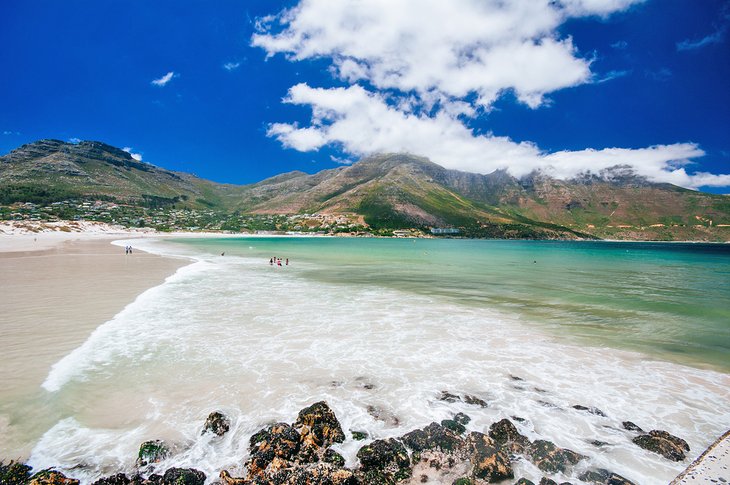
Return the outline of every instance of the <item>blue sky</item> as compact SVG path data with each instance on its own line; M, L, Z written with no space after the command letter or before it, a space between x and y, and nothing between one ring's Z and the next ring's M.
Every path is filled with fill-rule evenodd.
M317 172L378 151L411 151L448 167L484 173L503 167L518 176L538 168L564 178L588 170L596 172L621 163L652 179L727 194L730 181L730 0L508 0L466 0L270 1L27 1L9 0L0 4L0 154L40 138L97 140L128 149L154 165L193 173L219 182L249 183L290 170Z

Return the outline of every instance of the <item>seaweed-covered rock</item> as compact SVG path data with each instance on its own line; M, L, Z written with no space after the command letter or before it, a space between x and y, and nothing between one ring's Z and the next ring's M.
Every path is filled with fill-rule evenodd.
M230 430L230 422L229 418L220 412L217 411L210 414L207 418L203 427L203 433L209 432L214 434L218 436L222 436Z
M593 414L602 417L606 417L605 413L599 409L594 407L588 407L581 405L575 405L571 408L581 411L585 411L591 414Z
M130 485L134 481L122 473L102 478L94 482L93 485Z
M539 485L559 485L555 481L546 477L544 477L540 479Z
M635 485L634 483L627 479L606 469L598 468L600 469L595 469L589 470L578 476L579 480L593 484L602 485Z
M465 395L463 398L464 402L471 405L477 406L482 408L486 408L489 407L487 402L484 400L478 397L471 395Z
M273 463L275 459L286 461L293 460L299 451L300 443L300 434L291 426L285 423L277 423L253 435L250 442L250 450L251 456L246 463L248 470L248 475L250 479L257 476L262 476L269 465ZM285 467L284 463L276 462L279 467Z
M520 479L516 481L514 485L535 485L534 482L533 482L528 479L524 478L520 478Z
M535 440L527 451L531 461L541 470L549 473L564 472L571 466L576 464L581 460L587 458L569 449L563 449L548 441L542 440Z
M489 436L478 432L473 432L468 435L467 440L468 447L470 451L470 460L473 466L472 474L475 478L485 480L489 482L496 482L514 477L509 457Z
M521 434L510 420L505 418L491 425L489 431L489 435L498 445L503 447L514 453L523 453L525 449L530 445L528 438Z
M28 482L31 476L31 467L27 465L14 461L10 461L7 465L0 461L0 483L10 485L23 485Z
M630 421L623 421L622 424L623 428L629 431L634 431L642 433L644 432L643 429L634 423Z
M672 461L682 461L687 456L684 454L690 450L689 446L686 441L671 434L665 431L653 430L648 434L635 437L632 441L642 448L659 454Z
M300 411L293 427L301 434L303 443L314 444L319 447L327 447L334 443L341 443L345 441L345 436L340 424L335 415L326 402L320 401Z
M411 473L410 466L410 460L406 449L400 441L391 438L384 440L377 440L363 447L357 452L357 456L361 464L360 470L365 483L395 483L398 481L409 477Z
M457 395L451 393L447 391L441 391L441 393L437 399L444 402L453 403L460 401L461 401L461 398Z
M343 456L329 447L323 454L323 461L331 464L341 468L345 466L345 460Z
M440 450L446 452L456 451L464 446L464 440L457 434L453 431L445 427L434 422L422 429L412 431L402 436L402 440L409 448L415 451L434 450Z
M166 471L163 476L162 483L164 485L204 485L206 478L205 474L201 471L191 468L171 468Z
M456 414L453 418L453 420L460 424L465 426L466 425L471 421L471 418L467 415L461 412Z
M460 423L455 420L450 420L446 419L441 421L441 425L446 428L458 434L464 433L466 429L464 425Z
M357 441L361 441L367 439L369 435L368 434L367 432L361 431L355 431L351 430L351 435L353 439Z
M57 471L50 469L45 469L33 475L27 485L79 485L79 480L68 478L63 474Z
M466 477L461 477L454 481L452 485L473 485L473 481L470 478Z
M145 466L152 463L157 463L170 456L170 450L168 445L162 440L149 440L151 441L146 441L141 444L139 449L137 463L138 466Z
M285 483L288 485L357 485L358 483L354 473L350 470L324 463L320 463L313 466L296 468L287 479Z

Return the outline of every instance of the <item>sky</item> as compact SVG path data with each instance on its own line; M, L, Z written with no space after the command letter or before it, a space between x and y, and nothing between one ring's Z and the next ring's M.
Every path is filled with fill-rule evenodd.
M487 174L501 168L519 177L537 169L562 179L623 165L648 179L716 193L730 193L730 0L290 0L187 1L3 0L0 11L0 155L35 139L97 140L125 149L144 162L225 183L246 184L295 169L310 173L351 163L372 153L407 152L426 157L448 168Z

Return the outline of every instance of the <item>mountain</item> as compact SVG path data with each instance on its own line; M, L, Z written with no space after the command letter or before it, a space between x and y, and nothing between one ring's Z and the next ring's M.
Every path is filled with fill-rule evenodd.
M446 169L424 158L402 154L384 154L367 157L354 164L311 174L296 171L279 175L251 185L241 186L218 184L184 173L168 171L133 159L129 153L99 142L66 143L56 140L43 140L20 147L0 159L0 203L37 199L45 201L72 198L103 198L146 206L172 205L176 207L205 208L231 213L270 215L277 214L354 214L373 229L430 228L458 227L462 235L478 237L533 238L592 238L683 240L730 240L730 197L693 191L667 184L652 183L621 166L569 180L557 180L537 171L518 179L503 170L484 175Z
M48 139L21 146L0 158L0 204L18 201L44 202L74 198L98 198L152 206L180 203L189 207L218 207L233 187L215 183L184 173L168 171L134 159L131 154L118 148L97 141L83 141L77 144Z

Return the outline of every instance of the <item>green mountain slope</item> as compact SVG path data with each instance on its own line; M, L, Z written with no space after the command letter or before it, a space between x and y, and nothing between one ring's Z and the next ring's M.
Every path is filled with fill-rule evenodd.
M178 208L207 209L225 213L271 215L314 214L350 214L374 229L433 228L456 227L466 236L520 238L591 238L730 241L730 197L687 190L667 184L655 184L634 175L624 166L571 180L557 180L537 172L517 180L503 170L484 175L446 169L423 158L404 154L386 154L367 157L354 164L312 174L293 172L279 175L251 185L241 186L218 184L185 173L173 172L134 160L129 153L99 142L66 143L56 140L42 140L21 147L0 158L0 204L29 201L44 202L74 198L110 200L147 207L174 206Z

